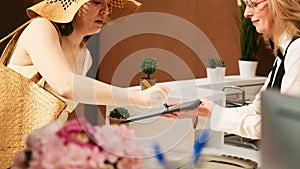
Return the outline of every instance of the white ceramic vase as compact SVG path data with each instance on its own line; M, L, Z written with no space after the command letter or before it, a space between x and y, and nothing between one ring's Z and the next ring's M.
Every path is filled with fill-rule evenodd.
M257 65L258 65L258 61L250 61L240 60L238 61L240 76L243 78L250 78L255 77L256 73Z
M207 78L212 82L217 82L224 81L226 68L224 67L217 67L215 68L206 68L207 72Z

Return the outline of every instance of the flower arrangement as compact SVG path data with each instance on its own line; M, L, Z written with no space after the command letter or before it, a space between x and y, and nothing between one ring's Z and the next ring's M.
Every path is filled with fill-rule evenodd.
M128 129L126 125L115 125L93 126L83 118L79 118L68 122L63 126L58 122L51 123L39 129L34 130L26 139L27 148L23 151L18 153L15 157L12 169L69 169L73 168L80 169L139 169L144 168L141 157L142 157L142 152L133 139L135 135L133 130Z

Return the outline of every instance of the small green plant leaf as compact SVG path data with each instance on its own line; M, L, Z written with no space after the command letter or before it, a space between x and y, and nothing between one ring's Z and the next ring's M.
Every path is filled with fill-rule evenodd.
M157 67L157 60L154 58L143 58L143 60L141 62L140 68L143 73L147 74L147 78L149 79L151 74L152 74L156 73Z
M113 118L122 119L126 119L131 116L130 115L130 114L126 108L120 107L116 107L118 108L113 108L115 109L111 110L109 116Z
M225 62L219 58L209 58L208 61L208 67L211 68L221 67L225 67Z
M239 8L240 9L239 13L239 17L237 17L239 25L240 33L240 43L241 55L240 60L257 60L256 56L258 49L258 39L259 35L255 27L252 23L250 18L248 18L244 17L244 13L246 6L243 2Z

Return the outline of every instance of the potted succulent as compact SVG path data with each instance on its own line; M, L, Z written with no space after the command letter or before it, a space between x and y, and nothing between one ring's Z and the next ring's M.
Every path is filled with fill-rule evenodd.
M126 108L122 107L118 107L114 108L114 109L110 111L109 116L108 116L110 124L121 124L121 122L128 118L129 116L130 118L130 114Z
M257 65L258 63L256 55L258 50L258 41L259 35L252 23L250 18L248 18L244 17L244 13L246 6L246 4L241 2L241 0L238 0L239 10L239 15L238 20L240 32L240 44L241 56L239 59L239 65L240 75L243 77L254 77L256 72Z
M140 79L140 85L142 90L146 89L156 84L156 80L157 79L149 77L153 74L156 73L157 67L157 60L155 58L147 57L142 59L140 67L141 71L142 72L148 76Z
M215 57L213 57L208 59L208 67L206 68L207 72L207 77L210 81L214 82L218 81L222 81L224 80L226 67L225 66L225 62L219 58Z

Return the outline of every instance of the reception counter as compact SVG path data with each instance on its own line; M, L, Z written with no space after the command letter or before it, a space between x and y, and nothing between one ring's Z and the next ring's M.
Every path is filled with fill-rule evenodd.
M152 147L154 143L158 143L161 147L163 153L171 166L170 168L179 168L189 163L192 152L195 139L201 131L203 129L209 128L209 119L205 118L200 118L198 124L202 126L194 130L191 119L171 119L159 116L129 123L129 127L135 130L136 140L141 147L144 153L145 164L147 169L154 169L164 168L158 164L158 163L154 157L154 153ZM163 85L168 86L171 90L169 95L168 104L196 99L203 97L207 97L223 107L225 104L225 95L221 87L229 84L232 85L234 81L218 83L217 86L210 85L208 80L204 78L205 79L198 79L167 82L156 84L159 85ZM224 144L224 133L220 132L212 132L212 133L202 153L204 155L224 155L233 156L254 161L260 164L260 153L261 152L245 148ZM124 107L127 108L132 116L139 113L150 111L152 109L143 109L135 107ZM258 77L258 80L254 83L261 84L265 78ZM131 87L132 90L140 90L139 86ZM108 112L115 107L108 106L106 112ZM228 77L226 79L235 78L233 77Z

